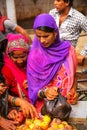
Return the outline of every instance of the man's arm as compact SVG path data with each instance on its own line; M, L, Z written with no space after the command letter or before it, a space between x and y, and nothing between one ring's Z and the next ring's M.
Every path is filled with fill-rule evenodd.
M8 19L9 20L5 20L4 22L4 26L6 30L10 30L6 33L10 33L10 31L12 32L16 31L14 32L20 33L25 36L25 37L29 39L29 44L33 43L32 42L31 38L26 30L12 21Z
M25 29L24 30L21 26L17 25L15 29L16 32L19 33L23 34L23 35L29 39L29 44L33 43L32 42L31 38Z
M85 60L85 58L87 55L87 42L84 47L82 49L80 53L81 54L77 54L77 58L78 64L82 65L84 60Z

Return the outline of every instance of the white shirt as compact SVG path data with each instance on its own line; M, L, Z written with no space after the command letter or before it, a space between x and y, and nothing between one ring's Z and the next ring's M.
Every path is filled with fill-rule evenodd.
M81 31L85 31L87 34L87 17L83 15L83 14L76 10L72 8L70 10L66 19L61 23L60 28L59 25L59 20L60 16L56 8L51 10L50 10L49 14L51 14L54 18L58 27L59 27L59 31L61 40L69 40L74 47L76 47L76 44L78 39L81 32Z

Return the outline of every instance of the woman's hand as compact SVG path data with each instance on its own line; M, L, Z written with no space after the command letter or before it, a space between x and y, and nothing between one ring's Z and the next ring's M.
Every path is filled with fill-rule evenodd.
M23 113L24 117L28 117L35 118L35 117L39 118L39 116L34 106L30 103L28 103L30 102L25 99L17 97L16 98L12 96L10 95L8 96L8 100L11 104L13 101L14 100L14 103L13 104L16 106L20 107L20 109ZM15 100L13 99L15 98ZM15 113L16 113L16 112L15 111Z
M10 111L7 117L10 119L15 120L15 118L17 114L18 113L16 109L14 109Z
M83 65L83 63L85 59L85 57L83 55L79 54L77 54L77 61L79 65Z
M5 119L6 118L1 117L0 120L0 127L4 129L2 130L16 130L16 126L18 123L18 122Z
M15 109L14 109L10 111L8 115L9 120L10 119L18 122L18 124L23 123L23 122L25 119L24 115L23 115L22 111L19 111Z
M53 100L55 97L56 99L56 97L58 94L58 88L56 87L52 87L50 88L46 88L45 95L48 100Z
M4 83L0 83L0 94L2 94L6 91L7 87L7 85L6 87Z
M74 88L73 87L67 95L67 100L69 104L76 104L78 99L78 95Z
M17 102L17 106L20 106L20 108L22 111L25 117L29 117L34 118L36 117L39 118L38 114L34 106L26 100L24 99L19 98L15 99L19 101L15 101ZM16 104L15 103L15 105L16 105Z

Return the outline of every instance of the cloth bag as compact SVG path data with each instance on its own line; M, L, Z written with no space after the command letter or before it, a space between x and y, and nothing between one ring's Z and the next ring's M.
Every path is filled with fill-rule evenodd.
M41 114L44 115L48 114L49 116L50 114L51 118L58 118L62 120L68 120L71 110L71 106L70 105L67 101L66 98L59 93L57 97L53 100L49 100L45 99L45 102L41 110Z

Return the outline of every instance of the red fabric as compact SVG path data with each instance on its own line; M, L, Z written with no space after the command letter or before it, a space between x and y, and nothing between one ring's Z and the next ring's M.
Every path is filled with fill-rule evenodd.
M10 90L12 95L16 96L20 96L19 95L17 87L17 82L14 76L9 68L9 66L8 68L5 64L4 67L2 69L2 73L4 76L6 80L9 85L9 90Z
M66 97L67 94L70 90L73 84L74 80L74 76L76 71L77 63L76 56L76 52L73 46L72 45L69 51L70 51L70 52L67 58L68 62L68 63L67 65L65 61L64 64L63 63L60 69L57 73L53 79L46 87L50 87L55 86L59 88L62 95ZM36 103L36 107L39 112L40 112L41 108L42 107L44 102L43 103L43 99L42 101L38 99Z
M13 96L19 96L20 97L20 94L18 89L18 81L17 81L17 78L14 76L14 74L12 73L11 69L7 65L4 65L2 69L2 73L3 74L8 84L9 90L12 96L13 95ZM22 87L21 85L20 87L22 94L23 98L25 98L26 100L30 101L28 96L28 90L24 88L23 88L24 86ZM23 76L20 74L20 78L22 78L21 76ZM23 82L21 84L24 83ZM25 93L25 92L27 92ZM15 68L14 69L15 69ZM24 84L23 84L24 85ZM23 89L22 88L23 88ZM27 93L27 94L26 94Z
M51 82L52 83L50 83L46 86L49 87L55 86L59 88L62 95L66 97L68 90L67 92L68 80L69 75L67 73L66 69L64 65L61 65L63 66L59 69L61 70L59 71Z
M54 78L46 87L50 87L55 86L59 88L60 88L61 94L64 96L66 96L67 92L68 76L68 75L66 71L66 68L64 66L63 64L59 71ZM40 99L38 99L36 103L36 108L38 112L40 112L42 107L44 103L44 100Z
M4 16L0 16L0 31L5 32L4 21L8 18Z
M17 67L15 63L14 65L14 62L10 59L8 55L5 54L4 57L4 63L5 65L3 66L7 66L10 70L12 74L14 77L13 81L14 79L17 83L17 87L16 88L18 89L19 97L24 97L22 98L27 97L28 99L28 92L25 87L25 81L27 81L27 78L25 70ZM8 70L7 69L7 71L8 71Z

